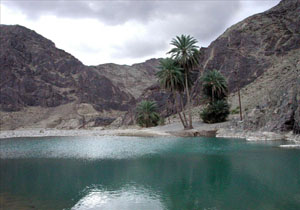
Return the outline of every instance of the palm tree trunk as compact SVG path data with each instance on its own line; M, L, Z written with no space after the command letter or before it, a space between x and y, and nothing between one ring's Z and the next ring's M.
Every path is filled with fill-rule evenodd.
M184 119L186 125L188 125L188 122L186 117L183 103L183 98L181 93L180 96L180 101L181 109Z
M177 99L175 91L172 91L172 92L174 99L175 107L176 111L178 114L182 124L184 128L185 129L186 129L186 125L185 122L184 122L182 117L178 109L177 103ZM173 90L174 90L173 86L172 89Z
M189 116L189 122L188 129L193 129L192 123L192 119L190 99L188 84L187 71L186 69L185 72L185 83L186 87L187 99L188 112Z

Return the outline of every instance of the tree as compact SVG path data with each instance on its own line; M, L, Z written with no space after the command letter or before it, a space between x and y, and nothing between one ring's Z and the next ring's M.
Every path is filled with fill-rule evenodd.
M140 126L145 127L149 127L158 125L160 118L159 114L156 112L157 108L157 106L155 102L151 101L142 101L137 107L137 122Z
M181 115L180 111L178 110L177 101L177 97L176 92L181 90L184 85L184 80L182 70L183 69L179 66L177 64L174 60L170 58L168 58L160 60L160 64L158 68L161 70L157 72L156 76L158 77L161 87L171 92L173 96L174 100L175 107L180 119L183 126L185 128L187 127L186 123Z
M215 123L227 121L226 120L230 112L229 110L230 108L226 100L217 100L212 103L208 103L210 104L201 111L200 116L205 123Z
M203 87L203 91L206 96L209 97L210 101L213 102L216 100L220 100L225 98L228 94L228 91L227 82L225 78L220 72L216 70L213 70L208 72L201 78Z
M184 82L185 86L185 91L187 95L187 103L189 115L189 123L187 126L188 130L193 128L192 124L191 103L188 80L189 80L189 76L190 70L191 70L196 66L198 65L198 59L199 53L198 46L196 46L197 40L192 37L189 35L182 35L180 36L176 36L176 38L172 39L171 43L174 47L167 53L172 55L170 56L177 61L184 70L184 74L185 80Z
M229 113L229 108L230 108L226 99L227 99L228 91L228 87L226 79L220 72L216 70L212 70L204 74L201 79L203 87L203 92L205 96L209 98L209 102L208 106L204 108L200 114L200 116L204 122L209 123L211 123L224 122L228 116L230 112Z

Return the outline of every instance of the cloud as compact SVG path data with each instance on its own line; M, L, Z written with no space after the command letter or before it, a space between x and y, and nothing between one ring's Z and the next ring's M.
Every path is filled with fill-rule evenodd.
M216 0L212 1L204 0L175 0L171 1L163 0L123 0L99 1L93 0L89 1L71 0L29 0L5 1L5 0L0 3L18 14L21 13L23 18L16 21L31 27L39 33L43 32L46 35L61 47L73 54L80 56L79 59L86 63L96 64L97 60L103 59L109 62L116 62L120 61L125 62L136 62L140 59L150 58L156 56L165 56L165 52L170 48L169 43L176 35L185 34L189 34L194 37L199 41L199 46L206 46L224 31L228 27L233 23L245 18L245 14L250 15L258 11L262 11L269 8L280 0L276 0L271 2L259 1L252 2L239 0L233 1ZM6 18L1 16L2 20Z
M145 40L143 39L135 40L137 39L132 39L119 46L115 46L115 51L112 55L113 57L118 58L128 58L145 57L153 55L165 49L167 49L168 45L168 44L165 40L161 40L161 39L156 40L149 38Z

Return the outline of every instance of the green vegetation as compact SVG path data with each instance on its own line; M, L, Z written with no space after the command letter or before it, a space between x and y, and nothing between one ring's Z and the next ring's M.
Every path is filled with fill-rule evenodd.
M142 101L137 107L137 122L140 126L145 127L157 126L161 121L161 119L159 115L156 111L157 110L157 106L155 102L151 101Z
M156 74L156 75L162 88L166 90L171 92L174 99L174 101L175 107L180 119L183 126L185 128L187 127L186 123L186 117L181 115L177 103L177 93L178 91L181 95L184 88L184 84L183 69L176 62L176 61L170 58L165 58L167 59L162 59L158 68L161 70ZM182 97L180 97L181 99L182 100ZM182 105L182 101L181 102Z
M227 101L228 89L228 87L227 82L225 78L220 72L216 70L212 70L203 75L201 79L203 83L203 92L205 96L209 99L209 102L207 106L201 111L200 116L205 123L213 123L224 122L230 113L230 107Z
M228 93L228 91L227 82L225 78L220 72L216 70L214 70L207 72L202 78L203 90L204 94L210 99L210 102L214 102L216 100L221 100L227 97Z
M189 129L193 128L192 124L191 103L190 92L189 88L191 87L189 84L190 71L198 65L199 49L198 45L196 47L197 40L192 37L189 35L183 35L179 36L176 36L176 38L172 39L171 43L174 47L167 54L171 54L171 58L172 58L183 68L184 78L184 91L186 92L187 98L187 104L189 116L189 122L186 121L186 126L185 128Z
M224 122L228 116L230 112L229 111L229 106L226 100L218 100L211 103L209 103L207 107L204 108L200 114L200 116L205 123L213 123Z

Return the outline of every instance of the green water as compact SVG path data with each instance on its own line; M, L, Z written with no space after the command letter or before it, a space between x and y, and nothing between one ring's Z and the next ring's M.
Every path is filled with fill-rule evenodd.
M225 210L241 209L245 210L250 209L268 210L275 209L285 210L300 209L300 149L284 149L276 147L283 142L267 143L251 143L243 140L207 138L146 138L124 137L49 137L41 138L7 139L0 141L0 209L36 209L47 210L51 209L94 210L102 209L117 210L137 210L176 209L181 210L188 209Z

